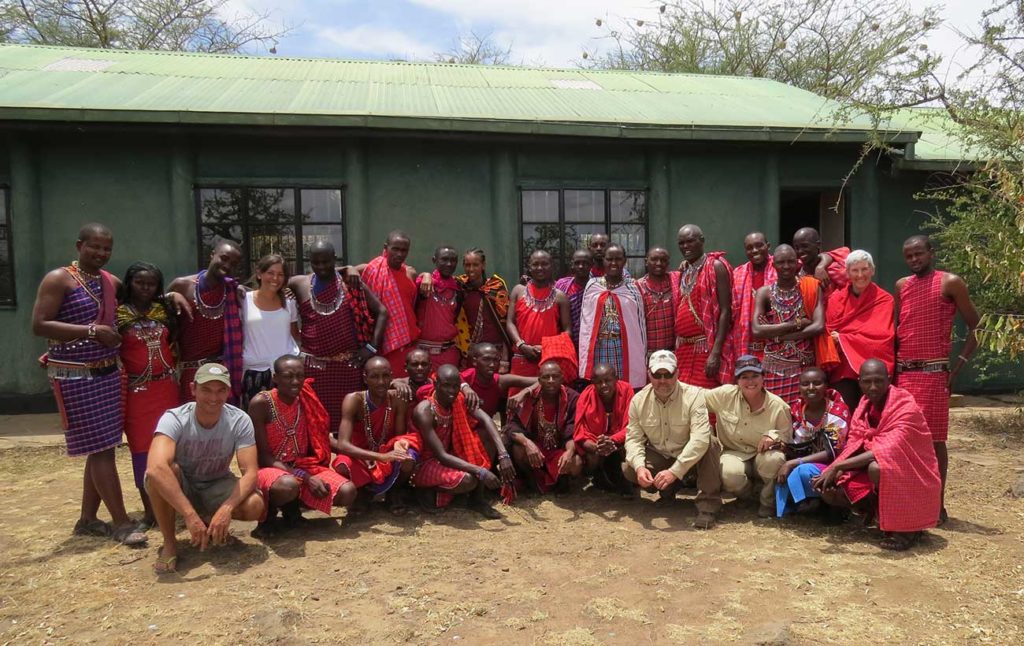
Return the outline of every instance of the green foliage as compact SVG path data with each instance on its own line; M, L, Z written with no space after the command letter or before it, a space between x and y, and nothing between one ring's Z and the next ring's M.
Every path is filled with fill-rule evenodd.
M866 105L915 105L935 97L933 74L940 59L928 50L926 39L940 24L936 7L930 5L915 11L905 2L886 0L767 0L680 0L663 4L659 19L653 22L599 23L613 45L609 53L585 56L594 67L686 73L722 74L771 78L835 99Z

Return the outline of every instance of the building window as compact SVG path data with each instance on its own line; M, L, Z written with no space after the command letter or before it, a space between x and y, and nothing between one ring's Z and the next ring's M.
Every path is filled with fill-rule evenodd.
M16 305L16 292L14 274L13 243L9 207L9 191L7 187L0 187L0 307L12 307Z
M554 258L556 275L567 275L571 267L571 257L574 251L586 247L594 233L608 233L612 242L620 244L626 249L628 271L635 277L644 275L644 258L647 248L647 227L646 194L643 190L569 189L521 190L521 261L524 268L531 253L538 249L546 249Z
M195 194L199 233L198 266L206 266L215 241L222 239L231 239L241 245L244 261L238 272L248 277L262 256L274 253L284 256L293 273L305 273L308 267L310 246L319 240L332 243L340 260L346 257L344 226L344 197L342 189L239 187L197 187Z

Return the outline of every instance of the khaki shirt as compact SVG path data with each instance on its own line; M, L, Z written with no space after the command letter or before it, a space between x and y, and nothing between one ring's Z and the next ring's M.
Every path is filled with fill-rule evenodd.
M716 429L718 437L724 449L739 454L746 460L755 456L762 437L768 436L777 441L790 442L792 435L792 425L790 407L777 395L767 392L764 405L758 411L752 411L741 393L739 385L724 385L704 392L707 410L717 416Z
M704 391L700 388L677 382L676 387L666 403L659 402L650 383L634 396L630 404L625 444L627 462L637 470L645 467L646 452L648 445L664 457L677 460L669 470L680 480L706 453L710 440L710 429L704 399Z

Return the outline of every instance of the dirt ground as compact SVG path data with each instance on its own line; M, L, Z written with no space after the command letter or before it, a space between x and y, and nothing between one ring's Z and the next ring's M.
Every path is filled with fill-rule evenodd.
M659 643L896 643L903 644L1024 644L1024 501L1005 494L1024 473L1024 422L1005 409L955 409L950 448L949 522L908 553L894 554L877 548L878 532L853 525L827 528L814 519L759 521L749 503L727 502L719 526L706 533L689 527L696 512L690 496L667 505L583 491L564 498L530 499L505 510L505 519L486 521L459 509L434 518L415 514L397 520L382 509L351 519L338 510L331 519L308 511L308 531L263 543L248 537L253 524L235 523L233 544L201 553L183 546L178 575L158 579L150 570L160 536L153 530L150 547L134 551L101 539L69 536L78 512L81 461L66 458L58 447L25 446L0 450L0 491L6 504L0 519L0 644L93 643L305 644L310 643L389 644L498 643L569 645ZM127 449L117 454L123 483L131 482ZM130 510L141 511L134 489L125 492Z

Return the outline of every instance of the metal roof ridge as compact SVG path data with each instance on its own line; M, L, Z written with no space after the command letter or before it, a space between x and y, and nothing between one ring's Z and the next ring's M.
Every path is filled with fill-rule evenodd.
M278 61L331 63L338 64L399 65L427 67L461 68L479 70L498 70L610 75L641 76L687 77L705 79L732 79L753 82L763 82L783 85L788 88L806 91L801 88L766 77L654 71L646 70L632 70L530 66L468 64L442 62L369 59L352 59L317 57L267 56L247 54L179 51L173 50L144 50L82 47L16 43L0 43L0 49L13 48L46 49L55 51L112 54L118 56L161 56L187 58L208 58L245 59L263 62Z

